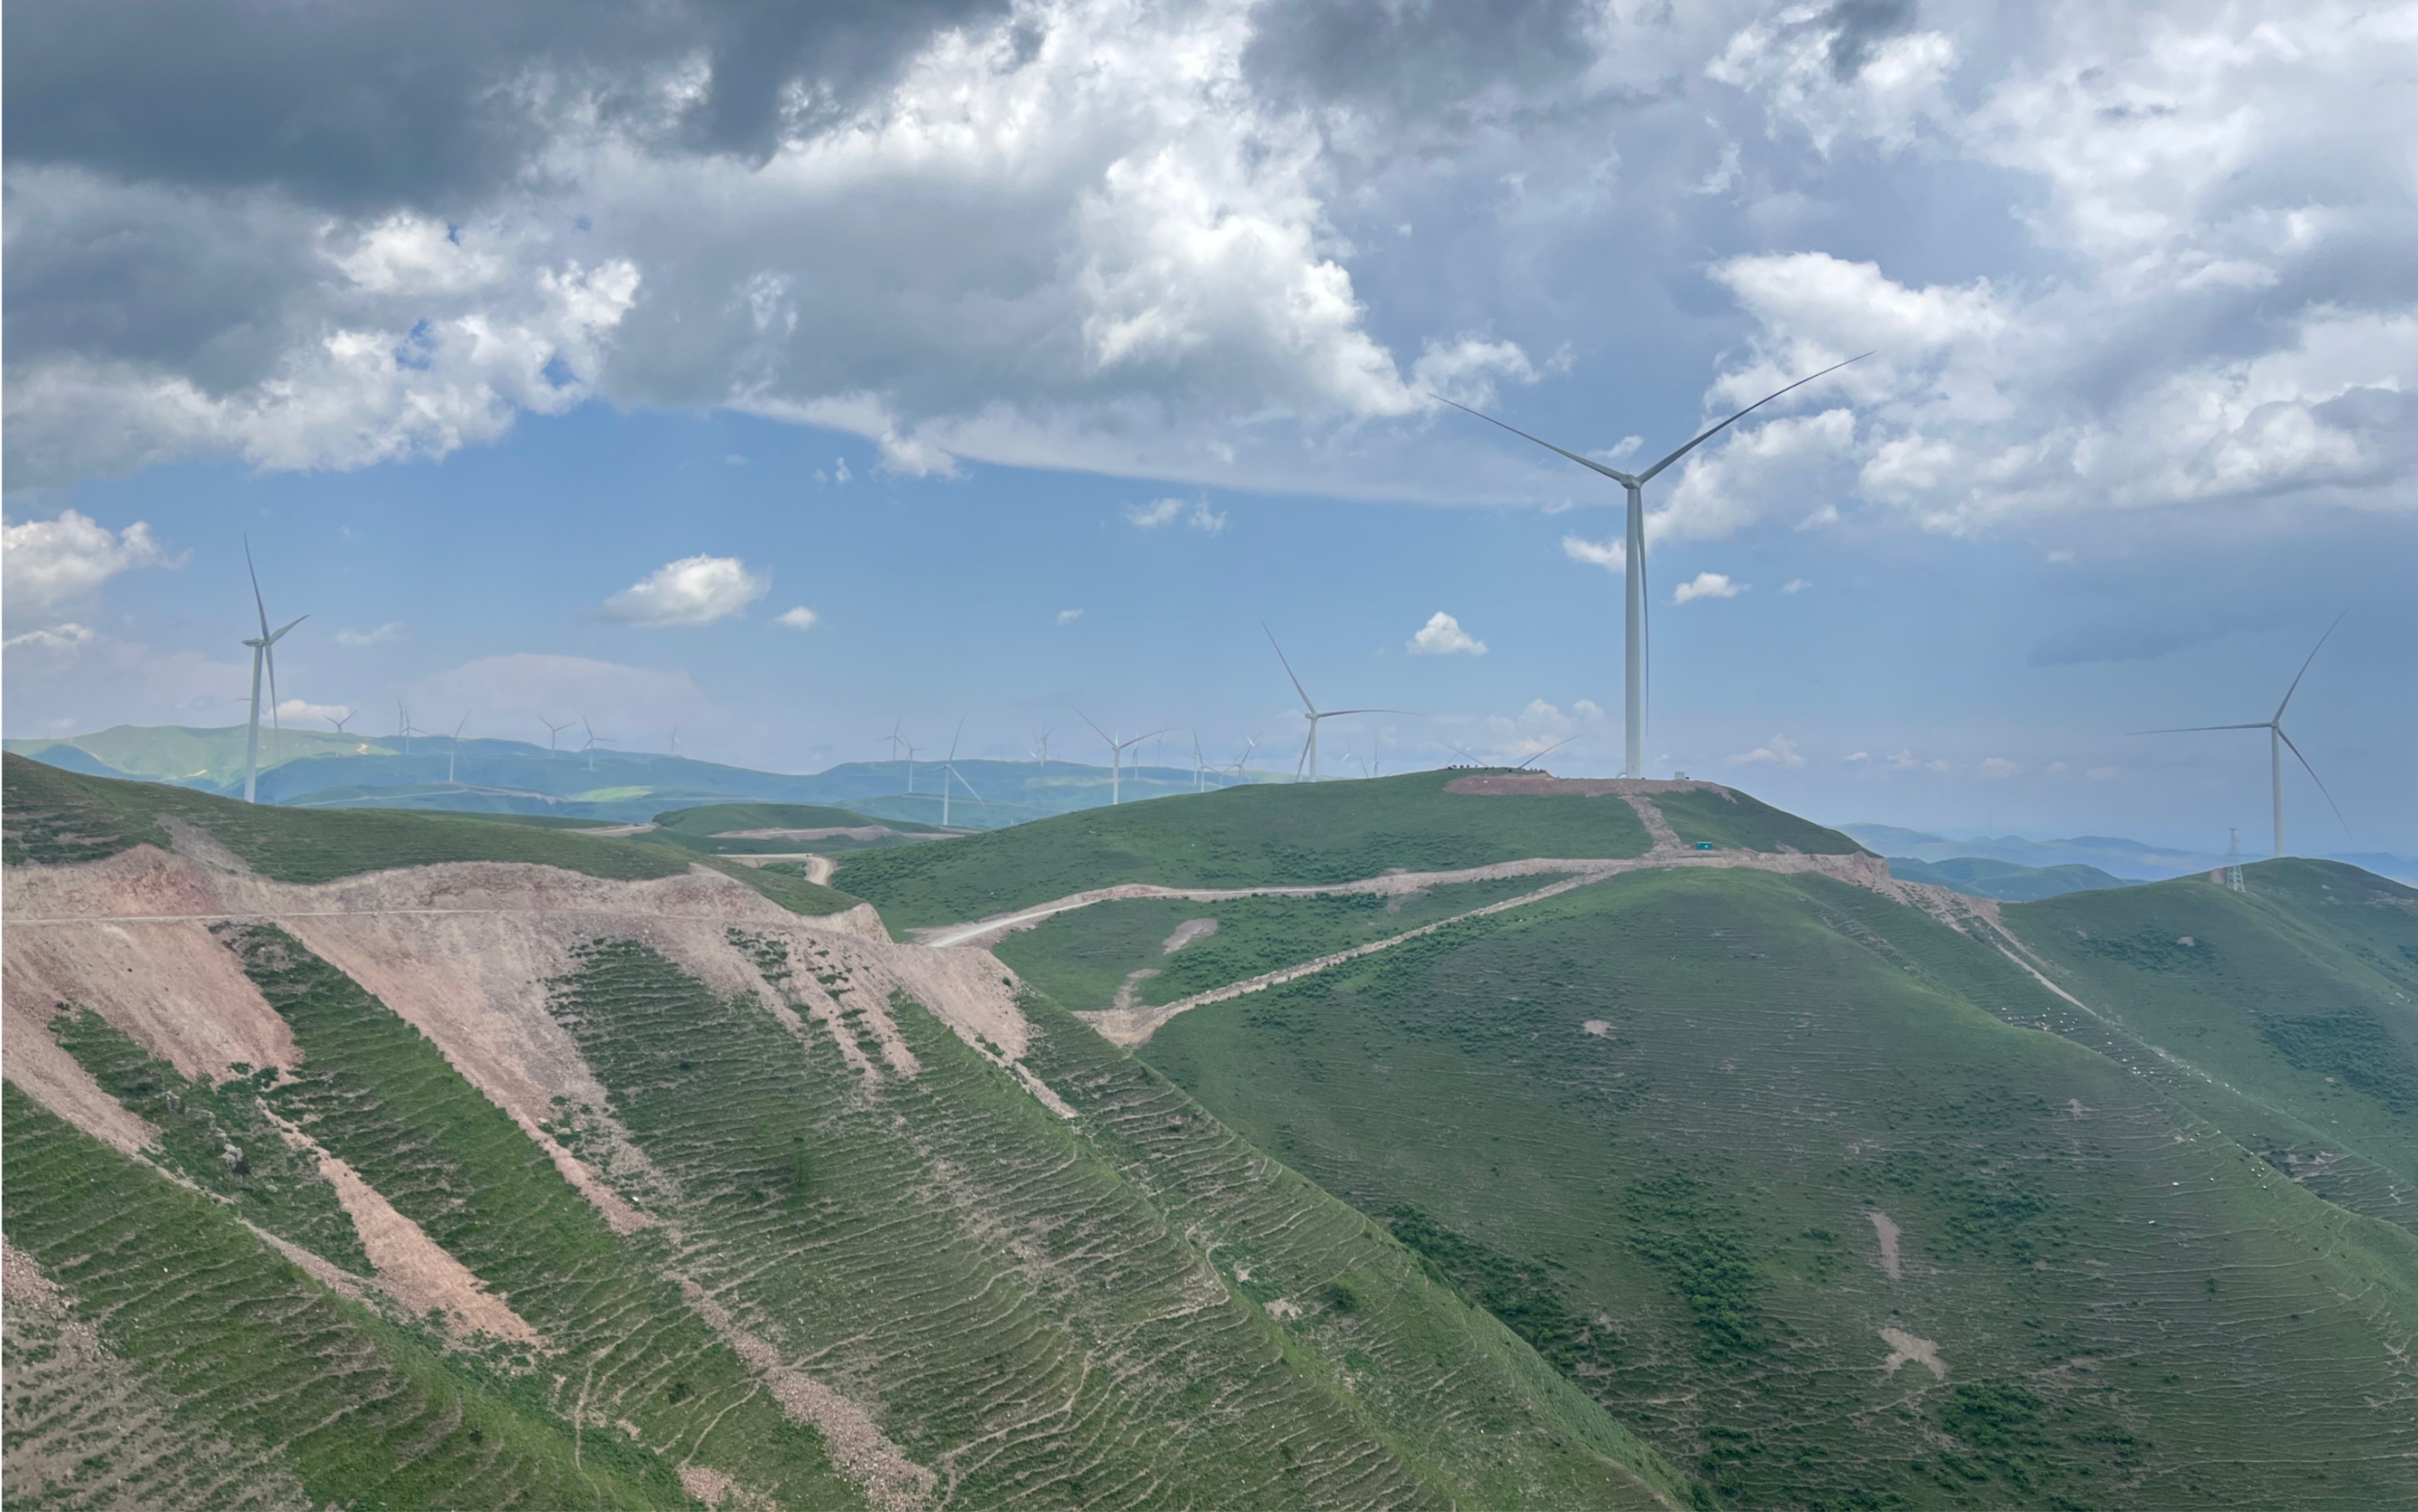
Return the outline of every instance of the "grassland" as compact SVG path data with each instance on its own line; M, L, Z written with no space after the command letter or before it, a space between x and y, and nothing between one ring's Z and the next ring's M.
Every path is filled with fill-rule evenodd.
M764 803L731 803L674 810L655 816L655 828L644 837L651 841L721 854L760 854L806 849L833 852L899 845L910 835L935 837L951 832L931 825L898 819L876 819L851 810L825 805ZM895 835L866 841L837 833L803 843L791 839L727 839L730 832L764 830L842 830L876 827L895 832Z
M2418 1322L2418 1247L2406 1232L2319 1200L2129 1066L2034 1027L2062 1005L2003 957L1911 910L1826 878L1738 872L1637 873L1442 933L1285 987L1196 1011L1163 1027L1140 1054L1245 1137L1375 1216L1660 1449L1698 1472L1710 1503L1746 1506L2374 1506L2411 1503L2418 1395L2407 1356Z
M1395 935L1538 888L1551 878L1522 877L1431 888L1417 894L1238 898L1208 903L1155 898L1110 902L1048 919L1033 929L1006 936L993 951L1027 983L1064 1008L1079 1012L1107 1008L1129 982L1137 1002L1160 1004ZM1213 921L1217 927L1169 954L1164 946L1187 922Z
M1810 854L1855 854L1863 848L1848 836L1771 806L1737 790L1696 788L1657 793L1653 801L1684 844L1709 843L1719 848L1769 852L1795 851Z
M2003 910L2009 926L2048 967L2057 980L2130 1037L2163 1053L2164 1082L2242 1145L2331 1198L2389 1221L2418 1229L2418 891L2333 862L2282 860L2246 867L2247 893L2237 893L2197 877L2098 893L2061 897ZM2197 1074L2177 1074L2176 1060Z
M1389 869L1446 870L1533 857L1596 858L1641 855L1650 842L1635 814L1619 801L1569 796L1483 797L1445 792L1453 773L1425 772L1362 782L1263 786L1090 810L957 840L843 858L835 884L878 905L894 930L978 918L1124 881L1206 887L1331 883L1375 876Z

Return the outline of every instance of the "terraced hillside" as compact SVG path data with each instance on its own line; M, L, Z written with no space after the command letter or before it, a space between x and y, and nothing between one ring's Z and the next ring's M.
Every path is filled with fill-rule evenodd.
M1686 1501L1689 1485L1574 1383L1388 1232L1240 1138L1168 1082L1017 985L987 952L898 946L865 913L805 915L657 846L408 815L280 815L156 789L18 769L6 782L7 1470L12 1504L430 1505L1662 1505Z
M1312 897L1102 889L928 939L986 939L1041 992L1059 996L1249 1139L1376 1218L1664 1453L1696 1470L1709 1500L1731 1505L2418 1506L2418 1261L2403 1080L2418 1022L2418 893L2326 863L2257 865L2242 895L2198 878L2009 908L1898 882L1868 856L1814 853L1802 833L1748 809L1683 824L1667 795L1634 793L1658 845L1510 907L1470 907L1513 885L1397 876L1383 892L1328 881ZM1697 853L1709 834L1770 849ZM1317 885L1271 858L1258 875Z

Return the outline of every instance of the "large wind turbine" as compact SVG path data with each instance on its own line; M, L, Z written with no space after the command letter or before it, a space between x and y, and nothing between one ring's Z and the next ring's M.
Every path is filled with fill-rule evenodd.
M586 739L580 752L587 756L586 769L590 771L594 771L593 751L597 745L614 743L614 739L596 735L589 724L583 715L580 721Z
M273 645L309 616L306 615L271 633L269 628L256 573L246 541L245 549L247 567L254 592L260 634L241 642L253 650L251 697L243 799L248 803L255 802L259 733L260 697L264 666L267 670L271 701L272 725L279 723L276 706L278 698L274 670Z
M2191 733L2225 730L2265 730L2271 735L2271 753L2274 855L2279 858L2285 854L2282 752L2288 747L2315 782L2348 831L2348 822L2310 764L2280 724L2287 707L2317 654L2344 616L2340 615L2320 637L2269 721L2211 726L2182 727L2132 732L2135 734Z
M467 710L450 740L449 752L448 785L455 785L456 759L463 728L467 726L468 714Z
M1643 492L1645 485L1693 450L1747 415L1791 391L1872 354L1867 352L1798 380L1730 416L1637 474L1625 473L1527 434L1488 415L1438 395L1431 396L1559 454L1623 485L1627 497L1626 542L1624 552L1626 582L1626 777L1644 777L1643 747L1645 728L1647 624L1645 524Z
M1296 777L1298 782L1305 766L1310 782L1319 781L1318 747L1320 724L1326 718L1372 713L1392 713L1408 715L1410 711L1389 709L1354 709L1322 710L1317 708L1293 672L1273 634L1263 622L1263 627L1305 706L1305 717L1308 723L1308 733L1302 756L1297 763Z
M1111 782L1111 805L1121 802L1121 778L1122 757L1125 751L1156 736L1168 733L1167 728L1154 731L1121 741L1092 721L1079 710L1078 714L1111 747L1112 756Z
M549 755L555 754L559 736L560 732L569 728L571 722L565 722L559 725L539 715L541 724L549 729Z

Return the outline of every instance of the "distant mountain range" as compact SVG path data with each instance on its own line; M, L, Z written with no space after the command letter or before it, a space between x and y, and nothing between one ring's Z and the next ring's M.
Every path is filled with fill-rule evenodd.
M2162 880L2224 866L2226 856L2155 846L2123 837L2090 835L2038 841L2012 835L1954 839L1929 832L1883 824L1853 823L1834 827L1883 856L1932 863L1979 858L2026 868L2082 867L2096 870L2108 878L2107 886L2126 881ZM2406 882L2418 883L2418 858L2385 852L2329 853L2325 857ZM2053 896L2052 891L2026 895ZM2253 853L2245 861L2262 859Z
M418 737L411 741L288 730L264 736L257 795L265 803L314 808L397 808L543 815L640 822L670 809L746 800L843 807L876 817L985 830L1107 803L1112 794L1110 770L1080 764L960 759L944 806L941 763L896 761L847 763L812 775L777 773L656 753L552 751L518 741ZM92 775L158 781L231 797L241 790L246 727L121 726L58 740L8 740L5 749L62 769ZM1126 768L1115 787L1126 802L1196 790L1196 773L1165 766ZM1219 787L1269 779L1269 773L1202 773L1200 786Z

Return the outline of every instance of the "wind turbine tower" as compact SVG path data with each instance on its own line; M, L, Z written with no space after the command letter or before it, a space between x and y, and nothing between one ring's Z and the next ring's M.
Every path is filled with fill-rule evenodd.
M1122 757L1125 751L1156 736L1167 733L1166 729L1152 732L1121 741L1078 710L1079 715L1110 746L1112 755L1111 782L1111 806L1121 802L1121 776Z
M1304 717L1308 721L1308 732L1301 759L1297 763L1296 781L1305 768L1310 782L1319 781L1319 726L1324 719L1351 715L1375 713L1410 714L1405 710L1371 708L1321 710L1317 708L1293 672L1273 634L1263 622L1263 627L1304 705Z
M2282 753L2288 748L2308 772L2348 832L2349 824L2311 764L2284 729L2281 721L2290 700L2319 650L2347 614L2347 609L2321 635L2269 721L2211 726L2179 727L2134 732L2137 735L2167 733L2193 733L2229 730L2264 730L2270 733L2274 855L2279 858L2285 854L2285 842Z
M467 725L468 715L467 710L451 738L449 746L448 785L455 785L456 761L463 729Z
M2239 893L2246 892L2246 885L2243 874L2242 858L2238 827L2230 827L2229 832L2229 846L2226 877L2227 885L2232 891Z
M1624 560L1626 582L1625 775L1633 779L1645 776L1643 756L1646 711L1648 612L1646 603L1645 517L1642 495L1645 484L1710 438L1746 416L1787 393L1872 354L1867 352L1798 380L1730 416L1637 474L1623 472L1516 429L1480 411L1436 395L1431 396L1542 447L1623 485L1627 501Z
M275 706L278 698L274 670L273 645L309 616L300 617L274 632L270 631L247 539L245 546L248 572L254 592L260 635L241 642L253 650L251 696L244 784L244 802L255 802L259 734L260 698L265 665L270 694L272 724L279 722Z

